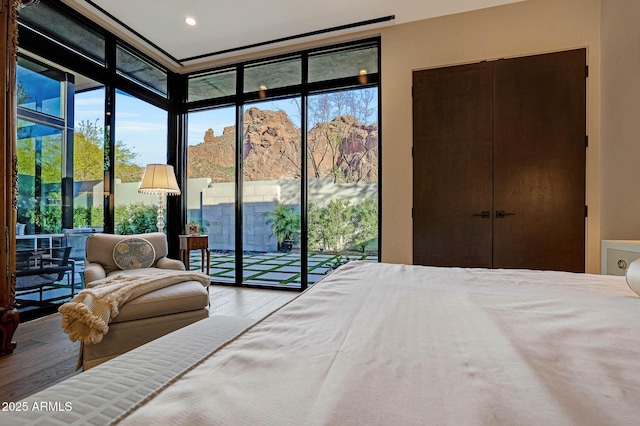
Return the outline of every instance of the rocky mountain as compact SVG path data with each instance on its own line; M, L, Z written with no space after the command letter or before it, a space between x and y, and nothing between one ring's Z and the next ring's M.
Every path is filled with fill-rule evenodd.
M378 168L378 125L366 125L359 123L353 116L340 116L327 123L318 123L308 133L308 165L310 177L331 177L337 182L369 182L377 180ZM244 112L243 174L245 180L253 181L279 179L292 179L300 177L300 142L301 138L300 129L295 126L284 111L261 110L257 108L251 108ZM210 177L213 182L233 182L235 178L235 126L229 126L224 129L222 135L216 137L212 129L206 131L202 143L190 146L188 154L189 168L189 177Z

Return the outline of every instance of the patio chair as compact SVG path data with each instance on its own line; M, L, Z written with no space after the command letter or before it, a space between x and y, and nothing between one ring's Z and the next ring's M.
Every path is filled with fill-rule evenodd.
M80 287L84 288L84 267L85 253L86 239L91 235L98 232L101 232L101 228L81 227L82 228L63 229L64 239L66 241L66 245L71 246L71 251L70 258L76 262L75 274L80 279Z
M43 305L53 301L73 297L75 290L74 286L75 262L69 258L72 247L53 247L55 248L32 250L16 250L16 300L22 305ZM69 287L70 295L56 296L51 298L43 299L43 293L45 289L51 289ZM20 297L39 292L39 300ZM67 287L63 284L66 275Z

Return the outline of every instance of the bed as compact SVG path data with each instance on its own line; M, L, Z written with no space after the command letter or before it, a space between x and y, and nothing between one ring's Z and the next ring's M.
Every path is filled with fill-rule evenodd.
M446 268L355 262L350 262L262 320L214 316L179 330L21 401L26 411L10 413L11 424L103 424L142 425L156 424L213 425L475 425L637 424L640 414L640 299L628 288L623 277L543 271ZM33 410L48 404L49 411Z

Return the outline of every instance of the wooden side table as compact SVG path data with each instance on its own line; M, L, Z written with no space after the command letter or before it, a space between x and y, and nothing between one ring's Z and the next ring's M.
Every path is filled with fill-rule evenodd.
M205 266L206 268L206 273L208 276L210 269L209 265L210 261L210 253L208 247L208 235L179 235L180 245L180 260L185 264L186 270L190 270L190 251L195 250L201 250L202 267L202 271L205 272ZM205 261L205 252L206 254L206 264Z

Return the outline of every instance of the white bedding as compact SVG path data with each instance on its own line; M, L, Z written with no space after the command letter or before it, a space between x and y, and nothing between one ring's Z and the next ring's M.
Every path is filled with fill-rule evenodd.
M177 424L194 425L374 425L563 425L567 424L594 425L637 424L640 418L640 300L627 286L623 277L537 271L442 268L351 262L219 349L194 368L190 368L137 408L110 412L114 420L127 411L121 425ZM37 393L30 401L44 397Z

